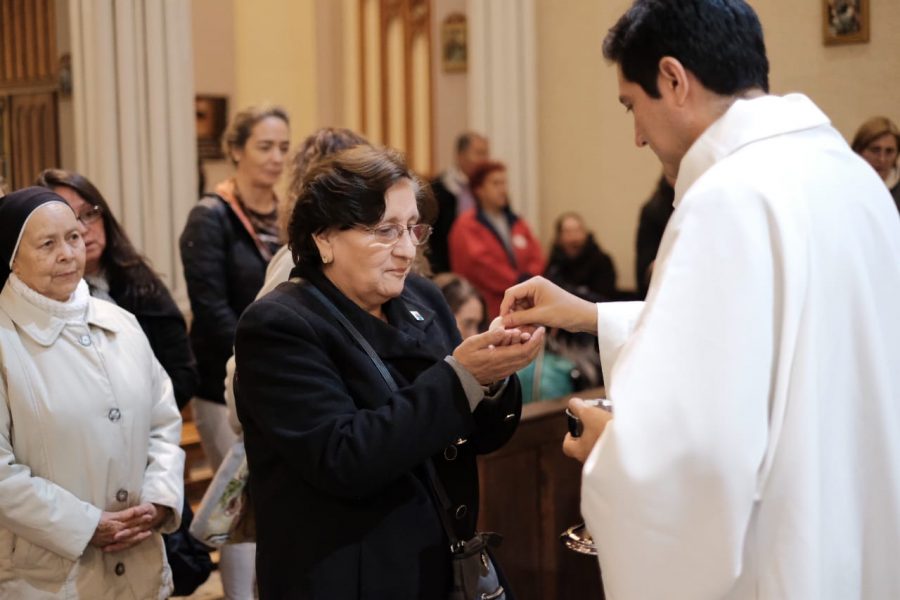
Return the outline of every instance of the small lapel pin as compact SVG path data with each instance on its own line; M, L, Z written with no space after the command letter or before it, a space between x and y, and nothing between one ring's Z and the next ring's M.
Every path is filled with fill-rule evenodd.
M410 314L418 321L424 321L424 317L417 311L413 310L410 310Z

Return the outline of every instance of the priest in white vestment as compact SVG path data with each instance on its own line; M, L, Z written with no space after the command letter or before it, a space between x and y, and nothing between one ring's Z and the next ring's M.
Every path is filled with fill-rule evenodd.
M742 0L682 0L670 3L639 0L611 32L603 52L618 64L620 100L634 113L636 142L653 148L676 185L675 209L661 244L647 301L590 305L537 278L508 290L502 308L507 327L531 323L597 332L614 417L574 400L571 407L586 424L582 438L566 438L564 450L583 461L582 513L596 543L607 597L613 600L738 599L836 600L900 598L900 220L887 190L872 169L854 154L826 117L805 95L767 96L767 80L723 94L717 75L741 70L741 56L728 55L728 36L754 48L754 36L728 28L759 26L754 13ZM671 35L691 36L692 10L723 28L720 38L698 33L681 57L677 38L653 65L659 98L637 81L627 39ZM660 34L648 14L669 28Z

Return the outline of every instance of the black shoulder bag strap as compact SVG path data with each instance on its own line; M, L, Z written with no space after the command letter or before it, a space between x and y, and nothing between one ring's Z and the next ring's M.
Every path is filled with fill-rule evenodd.
M316 298L347 331L361 348L366 352L378 370L390 390L395 393L399 389L394 379L381 359L369 343L338 308L318 289L313 285L307 284L306 289ZM450 542L451 552L459 550L460 542L454 531L448 515L451 503L444 487L438 476L432 461L429 457L424 463L430 485L439 505L438 512L444 529Z

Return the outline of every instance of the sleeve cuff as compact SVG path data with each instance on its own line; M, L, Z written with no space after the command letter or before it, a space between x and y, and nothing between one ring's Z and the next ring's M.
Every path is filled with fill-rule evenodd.
M598 345L605 386L608 391L612 381L612 370L620 352L635 329L642 313L645 302L635 301L628 302L619 302L597 303Z
M474 412L478 405L485 397L485 390L472 374L454 358L449 355L444 359L453 369L456 373L461 383L468 402L471 412Z

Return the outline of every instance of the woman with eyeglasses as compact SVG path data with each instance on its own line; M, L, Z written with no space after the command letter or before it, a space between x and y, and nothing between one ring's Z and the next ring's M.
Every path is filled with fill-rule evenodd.
M428 240L433 199L395 151L359 145L326 159L307 173L289 225L289 239L295 264L292 279L251 305L240 319L236 339L237 371L235 381L238 414L244 430L257 528L257 575L261 598L355 599L360 598L444 598L449 594L452 574L449 538L441 523L440 509L460 540L472 537L478 513L477 455L499 449L514 433L522 409L518 382L513 373L533 359L542 343L543 329L529 333L501 328L462 341L453 315L434 283L410 273L417 247ZM436 505L427 473L432 467L448 496L447 508ZM394 392L360 339L374 352L398 387Z
M885 117L873 117L862 124L854 136L851 146L853 150L869 163L882 179L890 191L898 210L900 210L900 167L897 162L900 157L900 128L892 121Z

